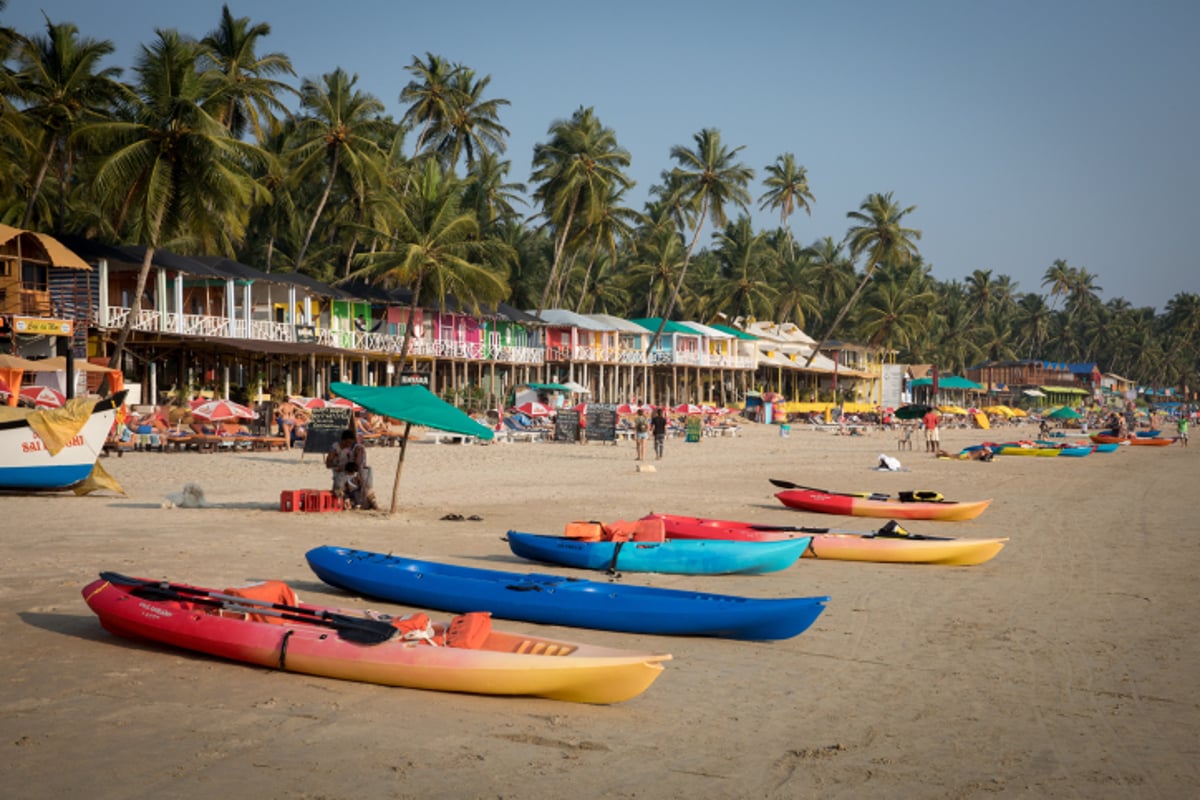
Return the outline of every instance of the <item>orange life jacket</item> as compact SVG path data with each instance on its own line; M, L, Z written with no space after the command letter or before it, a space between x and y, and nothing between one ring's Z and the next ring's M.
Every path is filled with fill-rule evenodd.
M294 606L298 605L299 601L296 594L286 583L276 580L268 580L244 586L225 589L223 593L228 595L275 604ZM247 619L256 622L265 622L273 624L282 624L286 622L281 616L247 613Z

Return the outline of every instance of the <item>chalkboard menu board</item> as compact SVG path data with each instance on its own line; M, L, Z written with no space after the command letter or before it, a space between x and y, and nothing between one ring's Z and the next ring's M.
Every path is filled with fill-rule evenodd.
M685 427L685 442L696 443L701 441L702 429L702 418L697 415L692 415L686 418Z
M607 405L589 404L587 414L586 438L590 441L601 441L616 442L616 432L617 414L615 405Z
M307 433L304 443L303 453L327 453L334 444L340 440L342 433L353 426L351 409L343 407L327 407L310 410L311 417L306 427Z
M557 414L554 433L554 442L574 442L578 440L580 425L580 419L579 412L573 409L560 409Z

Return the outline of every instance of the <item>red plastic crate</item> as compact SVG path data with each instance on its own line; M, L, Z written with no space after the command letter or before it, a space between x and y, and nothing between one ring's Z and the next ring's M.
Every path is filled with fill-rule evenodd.
M311 513L318 513L324 511L322 500L322 494L332 494L318 490L307 490L304 492L303 505L303 511Z
M304 498L308 490L290 490L281 492L280 501L280 512L296 512L304 510Z

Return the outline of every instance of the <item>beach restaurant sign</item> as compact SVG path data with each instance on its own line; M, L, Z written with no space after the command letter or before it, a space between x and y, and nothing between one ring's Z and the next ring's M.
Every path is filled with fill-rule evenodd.
M59 319L22 317L14 316L12 324L13 329L16 333L30 335L65 336L70 337L73 333L73 321Z

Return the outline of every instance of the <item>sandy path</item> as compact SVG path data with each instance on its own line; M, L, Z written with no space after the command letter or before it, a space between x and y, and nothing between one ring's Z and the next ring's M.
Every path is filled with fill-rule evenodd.
M849 438L798 430L785 440L766 428L750 428L743 437L690 445L672 440L655 474L636 474L630 445L413 445L403 478L400 514L280 514L279 491L327 483L318 458L291 453L206 455L137 453L104 462L130 492L130 497L0 497L0 555L7 571L0 585L0 741L10 749L0 763L0 796L7 798L91 797L422 798L645 798L946 797L1178 798L1200 795L1200 644L1200 605L1195 588L1200 545L1191 490L1200 474L1200 454L1180 448L1141 448L1077 459L1000 457L990 464L937 460L919 452L898 454L908 472L872 472L880 451L895 454L894 433ZM391 689L267 671L119 640L102 631L78 592L102 568L223 587L254 577L287 578L305 599L367 606L322 585L307 569L302 554L314 545L340 544L502 569L556 571L516 561L500 538L508 528L554 533L572 518L634 518L651 510L766 522L870 529L873 521L793 512L776 503L769 476L836 489L936 489L953 499L996 498L983 517L968 523L910 523L909 529L965 536L1011 535L1009 546L989 564L961 569L804 560L784 573L748 577L626 576L625 581L759 596L830 595L829 609L806 634L780 643L749 643L547 628L563 638L674 653L665 673L642 697L610 708ZM163 509L162 500L191 480L223 508ZM396 450L370 450L382 501L388 500ZM979 432L952 430L942 436L947 450L981 440ZM482 522L442 522L447 512L481 515ZM497 627L537 629L528 623L500 621Z

